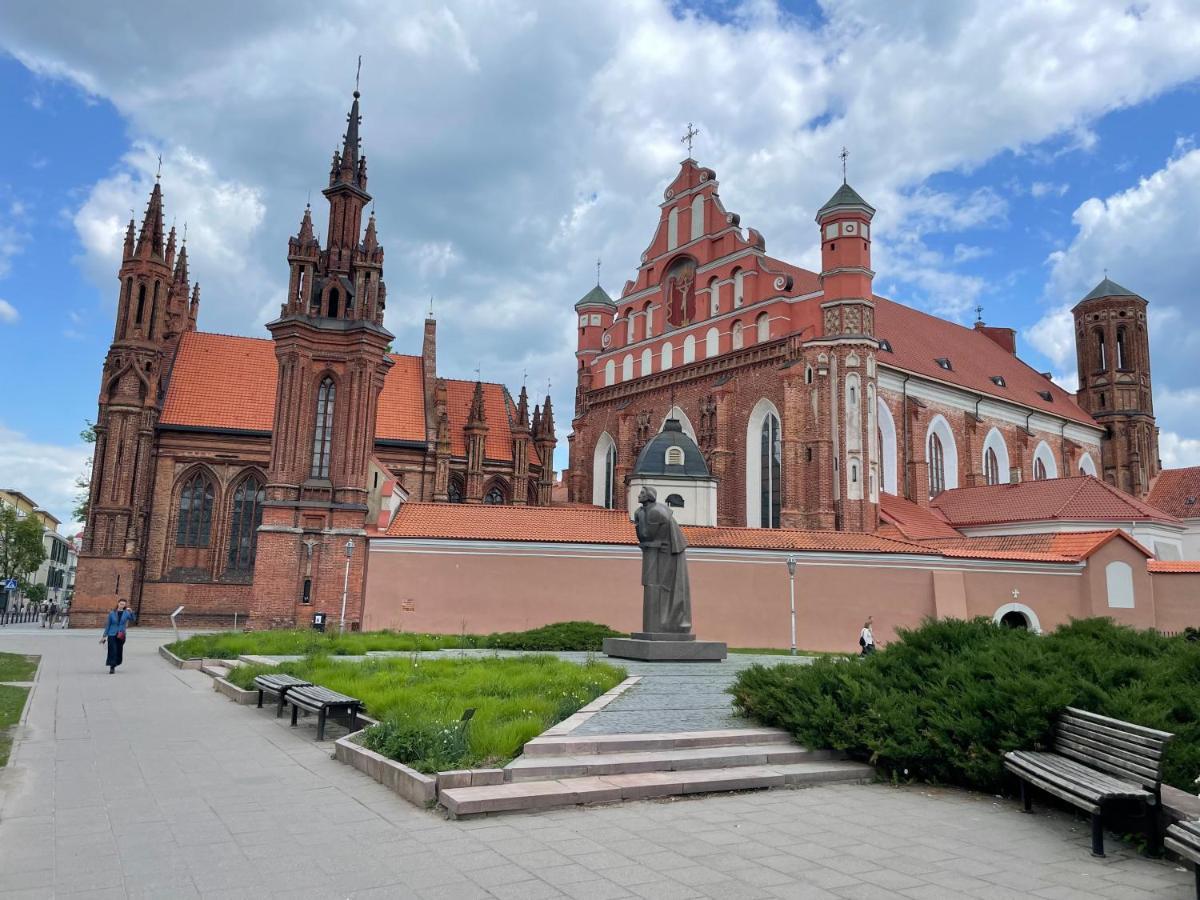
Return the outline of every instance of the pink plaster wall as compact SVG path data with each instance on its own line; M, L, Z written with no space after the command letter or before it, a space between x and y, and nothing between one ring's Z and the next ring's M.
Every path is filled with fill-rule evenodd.
M1178 632L1187 627L1200 628L1200 574L1180 573L1156 573L1151 576L1153 584L1158 624L1158 628L1167 632Z

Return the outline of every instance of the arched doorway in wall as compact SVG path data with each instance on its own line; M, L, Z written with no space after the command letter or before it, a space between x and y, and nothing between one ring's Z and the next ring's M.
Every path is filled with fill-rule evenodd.
M1000 626L1025 630L1038 634L1042 632L1039 619L1034 611L1025 604L1017 603L1008 603L997 609L993 616L993 622Z

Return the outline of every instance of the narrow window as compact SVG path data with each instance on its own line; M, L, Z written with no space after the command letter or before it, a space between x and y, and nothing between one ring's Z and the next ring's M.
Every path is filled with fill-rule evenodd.
M744 344L743 333L743 327L741 321L734 321L732 328L732 338L731 342L733 351L742 349Z
M319 385L316 413L312 457L311 478L328 478L330 470L330 455L334 417L335 385L331 378L327 377Z
M197 472L184 484L179 500L177 530L177 547L208 547L210 538L213 498L213 484L203 472Z
M484 496L483 503L489 505L503 505L505 502L505 496L501 488L497 485L493 485Z
M1038 481L1043 480L1047 480L1047 470L1044 461L1039 458L1034 460L1034 479Z
M998 458L993 448L988 448L985 454L985 469L986 483L989 485L997 485L1000 481Z
M930 498L935 497L945 490L945 470L943 445L937 434L931 434L929 440L929 480Z
M744 302L744 272L740 268L733 271L733 307L738 308L742 306Z
M448 486L448 501L452 503L464 503L464 493L462 483L456 479L451 479Z
M756 323L757 332L756 337L756 342L761 343L769 341L770 337L770 319L768 314L765 312L758 316Z
M265 498L264 485L255 477L251 476L243 481L234 494L231 510L231 520L228 553L228 569L236 571L248 571L253 569L255 559L257 531L262 519L262 504Z
M760 506L760 526L766 528L779 528L781 516L781 442L779 419L772 414L768 414L764 419L761 434L761 455L760 478L761 501Z
M610 509L615 508L614 487L615 481L616 451L615 446L610 446L606 454L605 473L604 507Z
M1116 338L1116 356L1117 368L1123 370L1128 368L1128 360L1126 355L1125 340L1125 329L1123 326L1118 328Z
M143 320L145 297L146 299L146 289L143 283L139 287L137 307L136 308L136 313L135 324L141 324Z
M1103 331L1098 329L1096 332L1097 342L1097 371L1104 371L1107 367L1107 361L1105 337Z
M328 316L332 318L339 318L340 302L340 295L338 290L335 288L329 292L328 311Z
M643 308L644 324L644 337L648 338L652 337L654 332L653 327L653 307L648 301Z

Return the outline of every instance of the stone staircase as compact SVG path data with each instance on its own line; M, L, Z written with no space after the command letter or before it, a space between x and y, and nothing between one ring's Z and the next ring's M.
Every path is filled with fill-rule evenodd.
M830 751L812 751L797 745L786 732L766 727L677 733L543 736L526 743L522 756L507 765L503 784L441 789L438 799L452 817L616 801L789 786L863 782L873 777L872 767L842 759Z

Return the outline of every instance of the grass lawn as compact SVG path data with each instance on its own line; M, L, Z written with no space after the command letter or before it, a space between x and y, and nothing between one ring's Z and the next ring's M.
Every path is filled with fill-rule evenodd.
M21 714L29 688L0 684L0 768L4 767L8 761L12 743L9 731L10 727L16 724Z
M471 659L428 659L392 658L357 662L314 656L278 668L330 689L364 700L368 714L382 722L367 731L363 745L425 773L472 767L502 765L518 754L525 743L622 681L625 670L603 663L574 664L546 655L513 658ZM242 688L252 688L254 677L271 668L239 665L230 674L230 680ZM460 723L464 710L477 710L469 723Z
M23 682L33 680L38 664L39 657L12 653L0 653L0 682Z
M311 630L236 632L197 635L169 645L168 649L181 658L235 659L243 654L276 656L322 654L345 655L361 655L369 651L421 651L468 648L540 651L600 651L603 638L620 635L606 626L588 622L564 622L522 632L498 633L487 635L460 635L426 634L388 631L346 633L340 636L332 632L321 633Z

